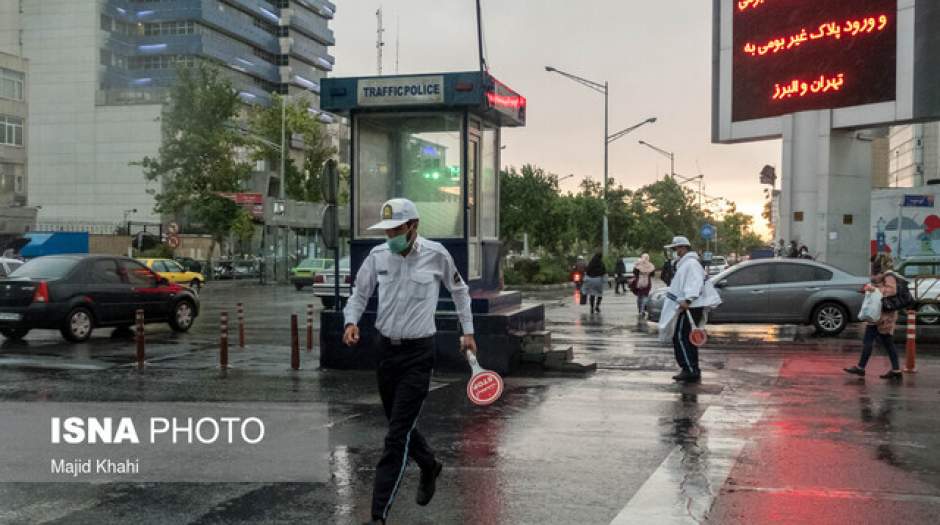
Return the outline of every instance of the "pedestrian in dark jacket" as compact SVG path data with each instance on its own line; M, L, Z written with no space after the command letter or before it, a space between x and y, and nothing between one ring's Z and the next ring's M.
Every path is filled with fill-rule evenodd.
M675 273L674 263L668 254L666 254L664 263L662 268L660 277L663 282L668 286L670 285L673 277Z
M627 279L626 272L627 274L626 266L623 260L623 257L619 257L616 264L615 269L616 279L615 294L619 294L622 286L624 294L627 290Z
M607 271L603 261L602 254L598 251L587 266L586 275L582 289L582 293L587 295L590 303L591 313L600 312L600 305L603 297L603 293Z

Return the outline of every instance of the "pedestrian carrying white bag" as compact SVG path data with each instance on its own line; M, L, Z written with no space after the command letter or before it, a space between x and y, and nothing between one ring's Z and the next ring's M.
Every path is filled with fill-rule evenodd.
M864 321L876 322L881 318L882 298L882 293L878 290L874 290L866 292L859 314L859 320Z

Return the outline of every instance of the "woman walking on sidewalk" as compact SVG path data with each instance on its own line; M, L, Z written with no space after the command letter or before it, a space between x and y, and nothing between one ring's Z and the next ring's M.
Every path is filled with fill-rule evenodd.
M582 293L588 296L590 305L591 313L600 312L600 306L602 299L607 271L603 261L601 252L598 250L588 265L586 271L586 276L582 288Z
M873 345L876 340L885 348L891 363L891 370L878 377L885 379L894 379L902 377L898 355L894 345L893 338L898 317L898 311L882 311L881 315L877 322L868 322L863 339L863 349L858 365L844 369L847 373L861 376L865 376L865 370L873 349ZM890 255L880 254L872 264L872 283L865 286L865 291L879 290L884 298L891 297L897 294L897 278L893 272L893 261Z
M631 289L637 296L638 321L643 319L652 285L652 278L656 268L651 262L648 254L644 253L634 267L634 278Z

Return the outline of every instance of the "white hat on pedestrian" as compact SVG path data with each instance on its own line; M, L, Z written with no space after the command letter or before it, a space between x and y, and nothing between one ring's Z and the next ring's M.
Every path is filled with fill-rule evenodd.
M663 246L666 248L675 248L680 246L691 247L691 244L688 239L684 236L675 236L670 244Z
M368 228L370 230L381 230L394 229L411 220L415 220L419 219L417 208L413 202L404 198L396 198L386 201L383 205L380 212L382 220Z

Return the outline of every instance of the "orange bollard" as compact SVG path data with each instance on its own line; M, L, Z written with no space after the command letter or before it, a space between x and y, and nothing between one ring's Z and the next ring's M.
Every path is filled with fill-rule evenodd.
M227 312L222 312L220 315L220 367L224 369L228 367L228 316Z
M294 370L299 370L300 366L299 339L298 330L298 319L296 314L292 314L291 319L291 368Z
M307 309L307 333L306 348L307 352L311 352L313 348L313 310L314 308L312 304L308 304Z
M905 367L904 372L909 373L916 373L916 332L917 314L915 310L911 309L907 311L908 316L906 330L907 334L905 352Z
M137 364L137 368L140 370L144 368L145 362L145 349L144 326L144 312L141 308L135 311L136 333L136 342L137 346L136 350Z
M239 347L244 349L245 345L244 317L244 311L242 303L237 303L237 311L239 327L238 326L239 334Z

